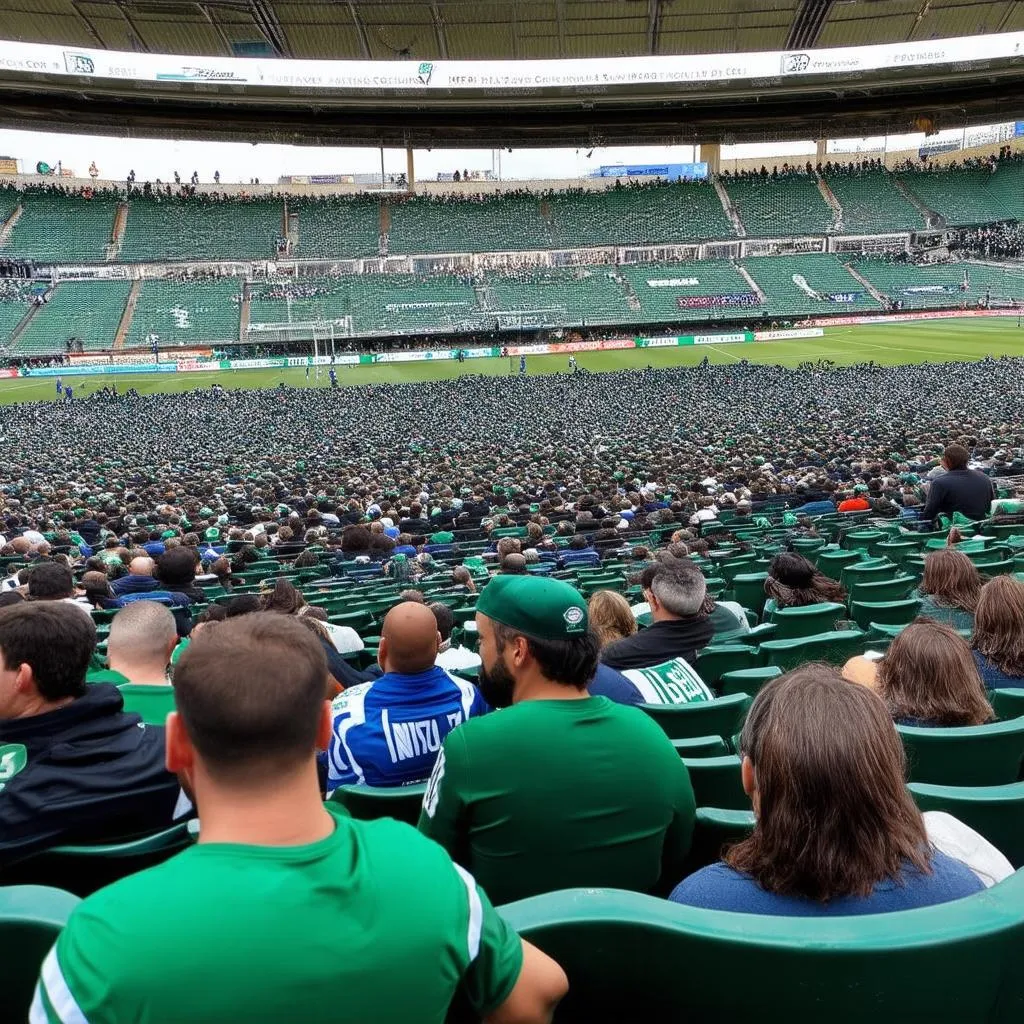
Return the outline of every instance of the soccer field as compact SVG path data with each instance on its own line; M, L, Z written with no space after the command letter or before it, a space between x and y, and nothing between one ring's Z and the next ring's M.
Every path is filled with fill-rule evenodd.
M873 361L887 365L976 360L987 356L1024 355L1024 330L1013 317L919 321L909 323L826 328L824 337L792 341L587 352L576 354L580 367L592 372L699 364L706 355L712 363L725 365L747 359L753 362L795 366L807 360L828 359L840 364ZM121 392L133 387L142 393L171 393L206 388L216 382L227 388L267 388L283 383L293 387L329 387L326 367L318 379L312 370L307 381L303 368L170 374L67 376L77 399L115 382ZM414 382L481 374L497 376L518 372L518 358L508 359L474 359L462 364L452 360L337 367L340 385ZM54 378L0 380L0 404L54 399L56 395ZM568 371L568 355L529 356L526 363L528 374L547 374Z

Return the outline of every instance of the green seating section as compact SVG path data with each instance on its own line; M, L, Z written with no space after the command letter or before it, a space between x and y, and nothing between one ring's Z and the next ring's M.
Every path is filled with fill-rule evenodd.
M1004 212L1005 216L1019 220L1024 220L1024 164L1003 161L994 174L989 174L985 182L986 188Z
M919 230L925 226L923 218L917 208L896 187L892 176L886 171L872 171L859 174L825 176L826 182L843 209L842 234L869 234Z
M49 301L40 308L18 340L13 350L23 355L62 352L69 337L79 337L86 349L108 349L112 346L131 287L129 281L101 281L87 282L67 281L57 285Z
M74 262L95 263L105 260L107 246L111 241L119 200L99 197L87 199L54 193L26 193L21 200L22 212L5 244L0 250L0 256L26 258L45 263L53 262L66 263Z
M351 311L355 331L359 333L412 333L429 331L458 330L475 311L476 297L472 287L455 276L443 275L427 277L403 275L360 275L351 279Z
M585 191L564 193L551 200L552 241L555 247L586 246L605 244L633 245L662 242L689 241L733 237L735 232L712 184L707 182L677 182L639 189L631 188L612 189L602 192Z
M773 257L753 257L742 260L742 264L765 293L767 300L765 312L773 316L804 315L811 313L826 315L841 311L857 312L878 309L878 303L849 272L839 257L831 254L808 254L799 256ZM828 296L854 293L859 296L856 302L837 304L829 300ZM818 297L812 296L793 279L801 278Z
M549 319L545 322L576 324L625 322L635 320L637 315L627 304L625 292L608 274L615 274L615 268L600 266L578 268L548 269L516 277L490 275L486 280L488 310L527 314L534 313Z
M830 230L833 223L833 213L818 188L816 179L810 176L801 175L779 178L723 179L723 183L748 236L753 238L766 237L776 238L800 235L820 235Z
M133 197L130 202L125 231L118 258L129 263L162 260L251 259L272 258L276 252L276 241L282 234L283 205L279 200L253 199L228 202L222 200L184 199L173 197Z
M30 310L31 289L27 283L21 284L8 283L5 287L4 293L0 298L0 349L4 348L12 332Z
M694 263L672 264L631 264L618 267L619 275L629 282L640 304L638 319L653 322L737 318L748 319L761 313L761 306L725 305L715 306L709 305L681 307L678 300L684 298L753 294L749 284L733 263L727 260L706 260ZM673 286L653 285L648 282L696 278L698 284Z
M238 341L241 303L241 282L236 279L189 281L146 281L142 287L125 342L126 347L145 346L150 333L158 334L160 346L189 345Z
M378 199L372 196L337 197L312 200L290 197L287 202L289 214L298 216L298 240L291 254L298 259L372 256L378 253L380 245L380 205Z
M999 267L973 263L954 263L926 266L917 266L907 263L895 263L879 258L866 258L855 262L856 269L885 295L902 301L905 309L955 306L965 303L976 303L990 290L993 297L1024 298L1024 274ZM967 288L963 287L966 272Z
M931 210L942 215L949 226L976 225L1016 217L1002 198L1002 184L998 195L991 190L992 173L987 169L960 169L954 170L903 172L898 175L907 188ZM1016 173L1018 184L1021 180L1019 168L1005 167L996 172L996 176L1006 170L1004 177L1009 183Z

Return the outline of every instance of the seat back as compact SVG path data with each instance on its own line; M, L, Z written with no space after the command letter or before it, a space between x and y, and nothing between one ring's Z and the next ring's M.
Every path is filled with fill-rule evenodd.
M858 579L852 580L848 588L848 595L851 601L877 602L901 600L907 597L916 584L917 578L910 575L904 575L893 578L877 581L863 582Z
M760 617L762 613L766 599L764 584L768 577L768 572L745 572L734 575L732 581L733 593L736 601L745 608L752 610Z
M741 775L741 759L733 754L702 757L683 756L682 759L688 770L693 788L697 807L707 807L746 811L751 809L751 802L743 789Z
M696 667L699 675L708 686L713 687L723 674L741 669L758 667L764 664L764 658L758 649L737 643L705 647L698 655Z
M387 816L412 825L417 824L426 788L426 782L396 787L373 787L362 785L344 785L333 791L329 799L344 806L354 819L373 820Z
M174 691L172 686L124 684L118 688L123 698L125 711L137 713L147 725L164 725L168 714L176 710Z
M920 598L908 598L908 599L889 601L851 601L850 608L852 617L860 628L866 630L874 623L889 625L902 625L910 623L916 617L921 604Z
M638 1019L727 1022L740 1020L811 1021L851 1024L877 1019L924 1023L1019 1022L1024 1014L1024 972L1020 971L1019 950L1024 939L1024 871L992 888L953 902L901 913L814 919L719 912L678 905L649 896L613 890L579 889L551 893L500 907L501 914L520 935L554 958L568 974L570 992L559 1010L558 1021L600 1024Z
M775 639L785 639L815 635L832 630L838 620L845 615L846 610L844 604L833 602L821 602L815 604L789 608L777 608L768 615L768 621L776 625Z
M907 756L910 781L952 786L986 786L1007 784L1018 781L1024 750L1024 717L993 724L970 727L936 728L897 725Z
M684 705L657 705L641 704L637 706L657 722L671 739L716 735L728 739L741 730L748 709L752 701L748 695L739 693L707 702Z
M812 636L785 640L766 640L761 645L760 650L766 659L766 664L779 666L784 672L810 661L826 661L833 664L842 664L854 655L862 653L866 644L867 634L860 630L836 630Z
M0 1021L27 1021L41 965L80 899L65 890L37 885L0 886L0 943L3 983L0 987Z
M996 714L1001 721L1024 716L1024 689L1001 689L989 691L988 698Z

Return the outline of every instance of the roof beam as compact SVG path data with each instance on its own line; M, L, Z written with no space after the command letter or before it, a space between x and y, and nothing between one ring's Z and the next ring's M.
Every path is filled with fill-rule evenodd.
M233 56L235 52L228 37L224 30L222 25L214 19L207 5L203 3L196 3L196 6L219 37L224 46L226 55Z
M280 57L292 57L284 32L271 3L266 0L250 0L250 11L253 21Z
M355 6L353 0L347 0L347 6L360 41L364 59L370 60L372 56L365 25Z
M655 55L660 42L660 34L662 11L662 0L649 0L649 17L647 39L647 51L649 55Z
M558 40L558 54L560 58L566 58L565 39L564 0L556 0L555 6Z
M786 50L800 50L813 48L830 13L834 0L802 0L795 13L785 45Z
M431 0L429 5L439 54L441 59L448 59L449 55L445 28L440 11L436 3Z
M99 48L105 49L106 45L102 38L97 31L89 17L79 8L78 3L73 0L72 6L76 14L83 24L89 34L96 43Z

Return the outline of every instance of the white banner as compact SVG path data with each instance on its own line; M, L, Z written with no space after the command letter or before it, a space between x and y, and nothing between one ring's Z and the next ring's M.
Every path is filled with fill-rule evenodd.
M696 278L685 278L665 279L649 280L646 282L648 286L653 288L662 287L676 287L674 286L684 287L695 286L699 284L699 280Z
M746 341L746 335L743 333L734 333L732 334L706 335L695 335L693 341L693 345L742 343Z
M656 337L644 338L640 340L645 344L641 346L647 348L666 347L675 346L679 344L679 336L660 336Z
M352 365L360 363L358 354L339 354L335 356L328 355L299 357L287 357L287 366L292 367L342 365Z
M269 60L258 58L201 57L88 49L9 41L0 42L0 76L25 73L67 77L117 79L149 82L219 84L261 88L320 90L500 91L690 83L854 73L930 65L949 65L1024 56L1024 32L903 43L813 50L554 60L457 61Z
M819 337L824 336L824 330L820 327L807 328L784 330L774 330L754 332L754 341L767 341Z
M375 362L381 363L404 362L455 359L454 350L428 350L426 351L394 351L378 353L375 357Z

